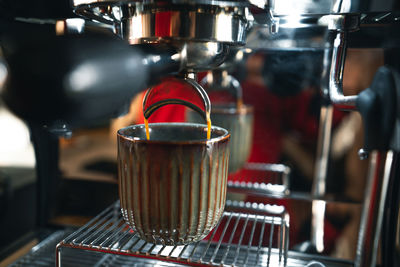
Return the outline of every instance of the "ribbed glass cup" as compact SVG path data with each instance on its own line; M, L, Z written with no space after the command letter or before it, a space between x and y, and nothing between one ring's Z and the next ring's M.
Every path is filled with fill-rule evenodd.
M191 243L203 239L216 225L222 215L225 203L227 182L229 155L229 134L225 129L218 127L212 127L211 140L206 139L207 125L184 123L155 123L149 125L151 140L146 140L144 125L129 126L118 131L118 163L119 191L122 215L126 223L139 234L141 238L148 242L166 245L178 245Z

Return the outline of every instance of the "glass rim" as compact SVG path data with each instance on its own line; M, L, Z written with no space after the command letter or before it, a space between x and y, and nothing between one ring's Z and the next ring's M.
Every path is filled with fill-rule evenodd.
M230 134L227 130L221 127L217 126L211 126L211 134L214 131L218 131L222 133L219 136L208 139L206 137L206 130L204 133L205 139L191 140L174 141L162 140L152 140L142 139L138 137L135 137L124 134L123 131L128 131L126 130L138 128L145 129L145 124L135 124L120 129L116 132L118 137L135 143L152 144L175 145L185 145L202 144L200 145L218 143L229 140ZM192 127L199 128L207 128L206 124L193 123L183 122L174 122L172 123L149 123L149 130L152 126L165 127L185 127L194 128Z

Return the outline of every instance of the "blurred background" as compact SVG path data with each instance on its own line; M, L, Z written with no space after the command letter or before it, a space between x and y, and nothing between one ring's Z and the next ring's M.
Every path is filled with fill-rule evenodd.
M80 227L118 199L117 148L116 132L121 128L144 122L142 103L146 88L160 85L161 69L154 68L142 76L138 70L148 68L137 58L154 52L142 47L132 59L136 68L111 71L114 67L102 69L107 75L98 75L97 87L102 93L101 98L91 92L72 90L59 93L53 85L68 88L57 73L40 82L50 85L43 90L29 79L23 80L15 77L27 70L53 74L51 64L70 61L77 65L82 58L105 54L90 43L82 51L78 44L84 44L82 40L70 43L67 39L44 45L34 44L38 24L45 35L37 35L37 40L49 33L69 36L64 18L70 18L69 24L76 32L84 26L88 35L108 39L102 45L113 45L122 40L114 34L122 35L123 29L79 18L73 11L68 1L12 1L0 0L0 62L0 93L4 96L0 103L0 267L9 265L55 230ZM359 151L365 144L363 119L358 111L345 109L329 100L329 82L333 37L324 23L303 27L281 19L281 30L272 35L270 27L255 25L247 34L246 45L230 48L234 58L233 63L214 69L226 71L240 83L243 103L253 107L254 119L252 126L250 154L246 163L279 164L289 167L290 177L287 190L282 194L263 194L230 190L227 197L232 201L283 205L290 216L289 250L331 257L349 262L355 260L369 164L369 160L360 160ZM388 63L387 49L373 36L352 33L343 71L343 95L356 95L370 87L379 68ZM188 120L188 109L181 105L168 105L155 111L148 122L183 122ZM211 103L235 103L235 96L226 90L208 90ZM322 214L322 249L309 242L315 238L316 213ZM247 166L229 175L229 181L252 182ZM117 58L122 61L128 46L125 42L97 64ZM321 172L323 168L325 191L322 196L316 196L316 181ZM196 78L199 83L217 73L201 69ZM31 41L22 46L13 43L22 32ZM31 106L11 101L21 95L35 103ZM78 95L83 100L74 102L69 111L62 97L69 100ZM37 200L41 185L49 195L43 203ZM321 166L324 142L330 142L324 167ZM89 72L83 71L79 81L90 85ZM170 61L174 53L169 47L156 52L167 54ZM40 184L38 175L58 177ZM137 73L123 81L132 86L117 84L131 73ZM41 53L46 50L52 53L48 58L40 58ZM16 87L15 95L9 93L10 84ZM14 69L15 61L27 68ZM70 70L61 66L53 73ZM14 55L14 51L24 51L19 58ZM101 91L108 86L119 91ZM103 116L96 116L87 110L95 110ZM34 146L41 147L46 153L35 150ZM40 111L37 115L30 112L35 108ZM38 159L46 164L39 168ZM117 110L111 110L111 106L118 106ZM359 9L364 12L361 0ZM53 120L64 115L63 120ZM394 6L400 6L392 0ZM319 206L323 212L317 212Z

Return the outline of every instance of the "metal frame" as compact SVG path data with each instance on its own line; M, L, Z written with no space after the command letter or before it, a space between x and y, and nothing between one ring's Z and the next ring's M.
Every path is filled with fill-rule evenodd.
M267 196L271 195L276 196L285 196L289 195L290 177L291 170L288 166L280 164L275 164L259 163L251 162L244 165L243 170L257 171L261 171L265 173L265 177L251 177L245 181L240 178L236 179L232 179L228 180L228 189L240 190L241 193L256 194L263 194ZM260 178L264 181L259 183Z
M56 266L62 266L63 252L66 248L113 254L124 255L153 260L160 260L169 262L202 266L202 265L215 266L227 265L234 266L285 266L288 255L289 232L289 217L285 211L279 216L261 215L226 211L218 224L206 239L195 243L182 246L167 246L152 244L141 240L136 233L125 224L120 213L119 201L118 201L78 230L59 243L56 249Z

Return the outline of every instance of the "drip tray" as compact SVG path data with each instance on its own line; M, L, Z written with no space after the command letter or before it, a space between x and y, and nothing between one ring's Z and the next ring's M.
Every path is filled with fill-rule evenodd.
M207 237L199 242L183 246L165 246L148 243L140 239L136 233L126 225L121 215L119 201L114 203L82 227L75 231L58 231L35 247L26 255L11 266L55 266L67 267L92 266L183 266L191 265L200 266L287 266L291 267L304 266L353 266L352 262L335 259L324 256L313 255L289 251L289 217L283 206L245 202L240 198L228 198L226 202L225 211L219 223ZM288 195L290 168L278 164L248 163L240 174L231 177L228 186L229 191L244 195L258 195L262 197L276 196L280 198Z
M119 201L118 201L84 226L66 238L57 245L57 266L73 266L65 259L64 254L78 253L82 252L125 255L137 258L182 264L190 264L214 266L228 265L233 266L284 266L287 258L289 230L288 216L284 211L279 215L269 215L268 207L254 208L259 214L236 212L229 212L229 204L219 223L209 235L203 240L189 245L179 246L167 246L151 244L140 239L136 233L125 224L120 213Z
M226 212L218 227L205 240L186 246L162 246L150 244L138 239L134 232L129 230L120 217L119 204L115 203L100 214L87 224L76 231L69 229L55 232L36 246L26 255L15 262L10 266L29 267L36 266L51 267L55 265L80 267L95 266L101 267L112 266L182 266L193 265L200 266L204 265L269 266L279 266L298 267L302 266L347 267L353 266L352 262L321 256L287 251L288 220L282 207L269 205L231 201L227 201Z

